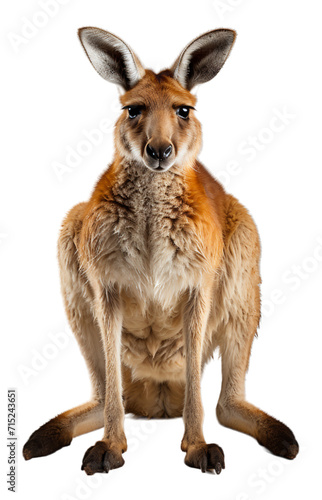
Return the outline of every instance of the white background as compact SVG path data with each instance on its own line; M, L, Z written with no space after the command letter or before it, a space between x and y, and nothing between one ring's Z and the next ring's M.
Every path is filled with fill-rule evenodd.
M50 499L153 498L216 498L225 500L318 498L321 445L320 423L321 295L322 242L321 209L321 9L318 1L268 0L129 1L71 0L55 6L49 18L39 0L18 0L2 6L1 101L2 130L0 235L2 331L6 350L2 350L1 487L6 496L7 461L6 434L6 389L16 387L18 398L18 467L17 498ZM219 426L214 412L220 389L220 364L216 354L206 370L202 381L206 439L224 447L227 468L218 476L185 467L180 446L183 429L182 419L146 422L126 416L126 429L130 443L123 468L90 479L79 469L85 450L103 435L101 430L75 439L72 445L51 456L24 462L21 449L29 434L54 415L87 400L90 391L87 373L75 340L67 334L66 320L60 295L56 247L57 236L63 216L74 204L87 199L99 175L113 157L112 129L104 133L104 138L59 180L53 166L66 163L67 152L80 147L87 133L99 127L103 117L114 122L119 112L117 89L97 75L86 58L75 34L78 26L97 26L117 34L130 44L145 65L158 71L171 64L188 41L205 31L221 26L237 29L238 40L224 68L214 80L198 89L198 116L203 126L204 144L200 159L250 211L257 223L262 241L262 292L264 311L258 338L254 343L247 381L247 399L291 426L301 446L300 455L291 462L272 456L249 437ZM257 148L244 152L252 137L257 137ZM282 121L271 121L277 112L289 116ZM59 338L60 348L52 343Z

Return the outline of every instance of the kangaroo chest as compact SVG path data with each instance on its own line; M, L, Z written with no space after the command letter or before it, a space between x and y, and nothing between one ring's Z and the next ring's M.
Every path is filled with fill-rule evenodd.
M157 174L146 169L132 167L125 171L111 188L109 203L107 209L108 228L102 245L107 244L105 263L117 283L124 288L161 302L166 306L167 302L173 300L173 294L193 286L198 281L204 261L202 257L202 251L194 223L194 209L188 201L186 187L181 177L172 172Z

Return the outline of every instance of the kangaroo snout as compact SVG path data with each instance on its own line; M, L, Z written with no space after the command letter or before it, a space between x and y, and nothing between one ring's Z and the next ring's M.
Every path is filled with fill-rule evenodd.
M146 144L144 155L146 157L144 158L146 166L152 170L163 171L167 170L173 163L173 153L174 149L172 144L168 142L158 143L151 141Z

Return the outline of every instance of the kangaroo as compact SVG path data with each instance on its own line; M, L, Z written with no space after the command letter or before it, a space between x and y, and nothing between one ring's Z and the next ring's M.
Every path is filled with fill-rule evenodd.
M203 369L217 347L222 358L222 386L216 413L220 424L252 436L275 455L291 459L297 455L299 447L292 431L285 425L245 400L245 380L252 344L260 319L260 242L256 225L247 210L215 180L197 158L201 145L201 126L195 114L196 97L191 92L195 86L211 80L223 66L235 41L236 33L229 29L218 29L205 33L188 44L171 67L158 73L145 69L131 48L117 36L98 28L88 27L79 29L79 38L92 65L103 78L121 88L122 112L115 126L115 155L112 163L99 179L88 202L78 204L66 216L59 236L58 249L62 293L68 319L87 364L93 388L90 401L58 415L32 434L22 450L25 459L48 455L69 444L74 437L104 427L103 439L86 450L81 467L89 475L121 467L125 463L122 455L128 448L123 426L125 413L151 418L183 416L185 429L180 448L185 452L185 464L203 471L214 470L218 474L226 467L221 446L206 443L203 433L203 411L200 386Z

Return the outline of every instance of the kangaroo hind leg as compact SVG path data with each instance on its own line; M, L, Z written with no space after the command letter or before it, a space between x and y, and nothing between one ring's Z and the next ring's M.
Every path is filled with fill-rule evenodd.
M58 254L60 269L62 291L67 315L71 328L74 333L86 362L91 377L92 387L92 397L90 401L67 411L55 417L42 426L32 434L23 449L23 455L26 460L36 457L48 455L65 446L69 445L74 437L103 427L104 423L103 413L105 393L105 371L104 356L101 346L100 332L93 315L91 307L92 299L92 293L86 278L80 269L77 251L77 239L81 225L81 217L85 204L80 204L73 208L65 219L61 232L58 245Z
M245 400L245 376L248 366L252 342L257 330L260 314L260 304L259 287L260 283L259 268L259 257L260 251L257 230L251 218L243 207L236 203L234 207L234 219L237 227L233 229L226 250L226 255L222 286L217 298L218 312L223 319L218 334L218 340L222 361L222 387L217 409L217 417L221 424L252 436L262 445L276 455L291 459L297 455L299 447L293 433L286 425L262 411Z

